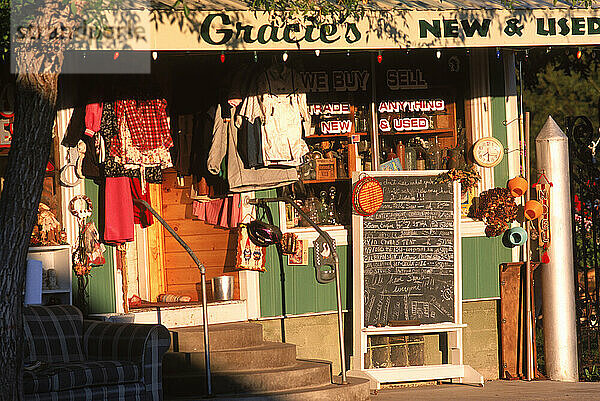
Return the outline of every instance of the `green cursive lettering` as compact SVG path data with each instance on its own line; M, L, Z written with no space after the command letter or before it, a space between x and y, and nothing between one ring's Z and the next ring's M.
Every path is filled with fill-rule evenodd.
M206 42L212 45L221 45L227 43L231 39L233 35L233 31L230 29L221 28L216 30L216 33L223 35L220 40L215 40L211 37L210 32L211 25L214 19L218 17L221 18L223 25L230 25L231 23L229 16L223 13L217 14L210 14L206 17L201 26L200 37Z

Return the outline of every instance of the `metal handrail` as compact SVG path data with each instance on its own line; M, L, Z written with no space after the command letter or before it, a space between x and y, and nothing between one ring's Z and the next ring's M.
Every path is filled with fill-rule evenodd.
M246 199L247 203L256 205L262 202L284 202L292 206L326 241L332 251L335 266L334 268L336 283L337 312L338 320L339 345L340 351L340 359L342 374L342 384L347 384L344 337L343 326L343 318L341 300L341 288L339 270L339 258L333 240L329 234L323 230L289 197L284 196L274 198Z
M163 218L159 215L157 211L150 206L146 201L139 199L134 199L134 203L144 206L147 210L151 212L156 218L188 253L195 263L200 271L201 275L203 322L205 362L207 385L207 395L212 395L212 386L210 364L209 344L208 323L206 288L206 271L205 267L186 243Z

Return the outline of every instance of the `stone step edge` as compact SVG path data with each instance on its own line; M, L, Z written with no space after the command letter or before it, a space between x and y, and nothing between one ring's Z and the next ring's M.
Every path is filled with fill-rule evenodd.
M296 347L296 345L291 343L286 343L267 341L262 341L260 343L248 346L237 348L230 348L211 350L209 354L227 352L246 351L244 350L257 351L266 350L276 348L278 344L284 347ZM169 350L168 353L177 354L204 354L204 350L192 351L175 351Z
M338 389L342 391L346 388L365 386L367 387L367 393L369 393L369 382L367 379L357 378L348 378L349 383L347 387L334 383L316 386L303 386L285 390L279 390L257 393L235 394L217 394L209 397L202 394L194 395L178 396L171 398L166 398L165 401L182 401L211 400L238 399L242 400L246 399L253 400L259 400L263 398L269 399L272 397L280 397L283 395L297 395L310 392L318 392Z
M307 362L320 363L324 365L331 363L328 362L324 362L312 360L304 360L296 359L296 363L288 366L275 367L271 368L240 370L226 370L214 372L220 375L240 375L268 373L272 373L276 371L283 372L315 368L317 366L308 364ZM199 377L205 378L205 373L195 372L183 372L180 374L163 374L163 380L168 379L184 377L186 378ZM330 367L330 378L331 376L331 365Z

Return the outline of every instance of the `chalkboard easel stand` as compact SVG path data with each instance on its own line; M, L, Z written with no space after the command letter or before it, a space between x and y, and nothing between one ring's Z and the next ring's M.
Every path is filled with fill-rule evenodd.
M444 171L410 171L396 172L374 171L365 173L381 182L384 194L384 203L377 213L367 218L354 213L352 223L354 292L353 301L353 355L348 376L368 378L372 389L379 390L381 383L442 380L483 385L483 376L470 366L463 363L463 330L467 325L462 323L462 295L460 219L460 186L458 182L438 183L435 177ZM437 334L448 336L447 363L439 365L427 365L379 368L366 368L365 363L368 336L418 335ZM412 326L388 326L388 322L396 320L419 320L424 324ZM353 183L359 179L358 173L353 173Z

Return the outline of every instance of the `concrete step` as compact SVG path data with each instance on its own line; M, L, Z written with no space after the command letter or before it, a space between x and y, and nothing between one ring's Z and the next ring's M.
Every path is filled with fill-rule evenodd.
M257 323L243 322L238 323L229 323L209 325L209 337L210 349L213 351L226 349L241 348L259 345L263 341L262 326ZM177 352L198 352L204 350L203 326L189 326L191 327L174 328L170 330L172 334L171 350Z
M331 383L331 372L330 363L299 360L294 365L280 368L255 370L240 370L215 372L212 376L213 394L249 394L293 390L308 387L322 387ZM166 395L173 396L201 396L206 390L206 378L204 374L199 372L183 372L179 374L163 374L163 387Z
M289 390L279 391L257 394L239 394L219 395L212 397L194 396L178 397L165 397L165 401L185 401L217 400L258 401L262 400L269 401L320 401L324 400L331 401L365 401L370 400L369 380L358 378L348 378L348 385L329 384L313 387L305 387Z
M290 366L296 364L296 346L292 344L273 342L264 342L258 345L239 349L234 349L211 351L210 356L211 370L215 372L241 370L263 369ZM163 358L163 374L177 374L184 371L189 372L205 372L205 357L204 350L200 352L167 352Z

